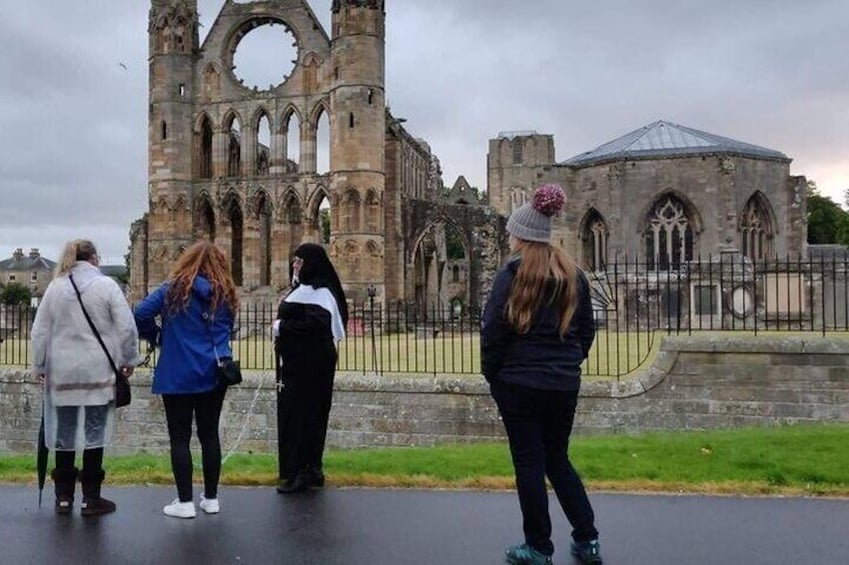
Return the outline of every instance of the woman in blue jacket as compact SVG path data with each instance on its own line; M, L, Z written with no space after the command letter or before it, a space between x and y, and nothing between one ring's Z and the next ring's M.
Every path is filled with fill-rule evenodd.
M595 332L588 282L576 265L562 250L550 244L552 217L560 211L566 200L562 189L555 185L545 185L536 190L533 200L514 211L507 223L512 256L495 278L482 323L482 367L505 426L509 441L523 521L525 543L506 549L506 559L509 564L550 564L554 549L545 480L547 476L573 529L572 553L584 564L602 564L592 508L581 480L568 458L568 447L580 386L580 366L590 350Z
M204 492L201 497L200 508L207 513L219 513L218 488L221 465L221 451L218 427L226 388L218 385L216 374L217 358L232 357L229 340L238 306L237 292L225 254L212 243L200 241L187 248L177 261L167 281L136 306L134 313L140 336L145 339L160 342L161 351L154 375L153 393L162 395L166 414L170 443L171 463L179 497L162 509L166 515L181 518L192 518L196 515L192 489L192 459L190 444L193 418L195 420L202 453ZM161 318L161 334L155 322L156 316Z

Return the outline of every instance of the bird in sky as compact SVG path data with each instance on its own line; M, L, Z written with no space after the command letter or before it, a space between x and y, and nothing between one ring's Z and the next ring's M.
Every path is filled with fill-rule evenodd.
M122 62L119 62L119 66L121 66L124 70L128 70L128 68L126 64Z

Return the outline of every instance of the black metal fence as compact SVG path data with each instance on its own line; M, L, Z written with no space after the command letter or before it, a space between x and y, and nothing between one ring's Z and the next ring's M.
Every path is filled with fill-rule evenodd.
M589 273L594 312L598 328L596 342L583 368L586 376L619 377L641 366L648 358L659 334L690 334L701 331L770 332L844 332L849 330L849 263L828 258L804 259L777 258L754 262L742 256L729 254L691 260L675 270L654 271L644 262L622 259L610 263L604 271ZM480 372L480 311L428 308L399 303L385 307L369 302L352 306L346 339L340 344L338 370L368 373L476 374ZM252 304L240 309L233 347L244 368L269 370L275 367L271 329L277 306ZM29 333L34 313L29 307L0 306L0 365L27 365L29 361Z

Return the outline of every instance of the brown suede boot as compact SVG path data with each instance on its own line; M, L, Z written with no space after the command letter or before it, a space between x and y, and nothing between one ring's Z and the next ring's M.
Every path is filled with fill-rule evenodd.
M69 469L55 469L50 473L55 485L55 493L56 497L55 508L57 514L69 514L72 512L75 490L75 486L78 475L78 469L73 468Z
M105 477L105 472L101 469L93 471L84 468L80 474L80 481L82 486L83 496L83 501L81 505L81 515L86 516L95 516L110 513L116 511L116 505L113 501L100 497L102 483Z

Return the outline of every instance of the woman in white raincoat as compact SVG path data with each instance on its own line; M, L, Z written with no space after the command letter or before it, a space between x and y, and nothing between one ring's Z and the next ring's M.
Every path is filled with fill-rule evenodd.
M38 308L32 331L33 373L44 383L45 401L45 445L55 452L56 466L52 474L55 485L57 513L66 514L72 511L76 480L80 479L83 495L81 514L85 516L99 515L115 511L117 505L99 495L105 474L102 465L104 448L111 440L114 413L115 375L108 359L86 319L80 304L81 300L116 364L128 377L139 360L138 335L131 310L117 283L101 273L96 249L89 240L75 240L66 244L54 280L50 283ZM78 449L83 451L81 472L75 467L75 456ZM72 280L81 294L78 299Z

